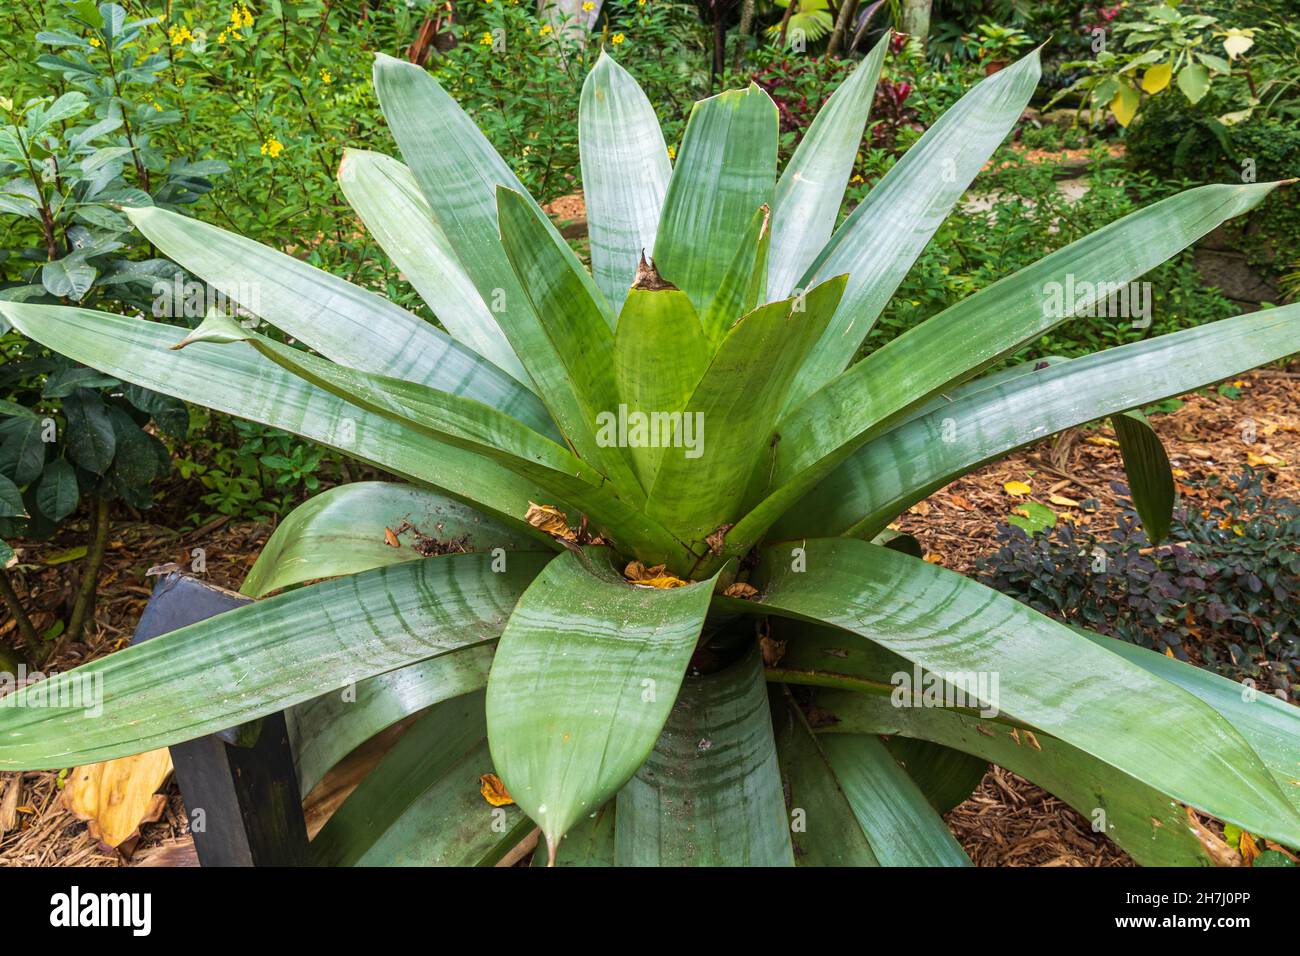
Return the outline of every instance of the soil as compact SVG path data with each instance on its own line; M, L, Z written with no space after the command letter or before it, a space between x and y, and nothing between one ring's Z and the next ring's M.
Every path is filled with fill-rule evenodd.
M896 526L919 538L927 560L970 574L977 558L994 550L994 530L1018 502L1003 489L1007 481L1028 481L1036 496L1096 497L1104 504L1098 513L1078 515L1078 523L1104 529L1118 514L1107 482L1123 478L1122 463L1108 426L1072 430L1064 440L1046 440L952 483L903 515ZM1269 467L1271 494L1300 498L1300 364L1287 371L1263 370L1240 378L1240 397L1231 400L1212 389L1185 398L1181 409L1151 418L1168 451L1183 495L1200 494L1199 484L1213 474L1226 477L1247 461ZM190 567L195 548L203 548L207 581L236 589L273 528L266 522L216 521L185 534L164 526L172 516L165 505L148 514L156 523L116 513L93 621L85 642L59 647L48 667L62 671L125 646L150 594L149 568L171 562ZM1125 866L1132 861L1068 806L1014 774L992 767L979 788L946 819L977 866ZM97 847L82 823L62 808L56 772L0 773L0 866L128 865L118 854ZM17 585L39 631L63 616L74 587L77 563L59 559L87 540L87 523L73 521L54 541L23 543ZM130 865L176 865L193 861L182 804L173 782L166 811L157 823L145 825ZM0 626L0 643L13 643L14 622L6 614ZM1254 421L1255 442L1242 440L1244 420ZM184 500L182 488L166 500Z

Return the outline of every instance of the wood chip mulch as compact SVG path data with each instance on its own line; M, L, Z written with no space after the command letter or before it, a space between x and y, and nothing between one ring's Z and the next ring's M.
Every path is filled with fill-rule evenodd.
M1003 489L1006 481L1028 481L1034 498L1045 501L1051 493L1077 501L1095 495L1104 505L1096 514L1077 513L1077 524L1102 530L1113 524L1116 512L1108 481L1123 479L1122 464L1109 427L1103 425L1037 444L960 479L911 509L897 524L922 542L928 560L968 574L974 572L975 559L994 550L994 530L1018 502ZM1196 496L1210 474L1226 478L1248 460L1269 469L1271 494L1299 498L1300 489L1300 365L1286 371L1266 370L1241 377L1239 398L1226 398L1214 390L1185 397L1181 409L1151 419L1170 454L1182 494ZM273 528L269 523L221 522L181 535L158 524L122 521L119 515L111 539L92 631L82 645L60 648L52 667L62 671L126 645L151 591L146 569L169 561L188 566L193 547L204 548L208 581L236 589ZM947 821L974 862L981 866L1129 866L1133 862L1068 806L1016 775L993 766L973 796L948 814ZM0 866L128 865L120 856L98 849L82 824L61 807L56 773L0 773ZM22 593L39 629L54 623L74 585L68 564L45 565L48 558L85 542L86 527L75 523L57 541L25 545L22 560L32 568L22 577ZM174 784L169 785L169 807L158 823L146 825L131 864L172 865L193 860L183 809ZM0 641L7 641L12 621L0 625Z

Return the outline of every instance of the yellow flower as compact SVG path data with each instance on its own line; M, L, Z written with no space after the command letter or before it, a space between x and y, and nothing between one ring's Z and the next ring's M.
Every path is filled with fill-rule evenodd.
M586 0L582 5L583 11L588 12L593 11L595 4L590 0Z
M674 146L670 145L667 148L668 155L671 160L675 160L677 154Z
M223 45L227 42L228 32L227 30L223 30L218 36L217 41L219 45Z
M647 0L637 0L638 7L639 6L643 6L646 4Z
M480 45L489 46L493 45L493 35L489 32L484 32L481 36L479 41Z
M240 3L235 3L231 9L230 16L231 30L251 26L253 22L253 16L248 7Z
M540 28L539 32L539 36L544 36L549 34L552 32L552 28L550 24L545 24Z
M332 83L332 75L329 70L322 68L320 71L320 77L323 83L328 84Z
M172 26L168 32L171 46L178 46L196 39L187 26Z
M88 43L93 47L98 48L101 44L100 40L96 37L90 37Z
M261 145L261 153L268 156L273 159L277 158L285 149L284 145L274 137L270 137Z
M625 39L624 33L617 33L612 36L611 41L614 45L618 45L623 43Z

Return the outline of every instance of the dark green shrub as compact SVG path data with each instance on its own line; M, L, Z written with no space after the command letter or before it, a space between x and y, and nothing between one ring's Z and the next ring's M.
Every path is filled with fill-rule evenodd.
M1300 653L1300 502L1265 494L1263 472L1247 467L1227 484L1210 479L1221 500L1205 510L1177 507L1168 542L1153 550L1128 501L1115 529L1105 536L1079 531L1064 523L1032 536L1016 526L1002 525L998 530L999 549L977 563L985 582L1042 612L1186 660L1193 654L1209 667L1234 678L1248 677L1289 695L1300 696L1295 680ZM1118 492L1127 493L1122 484L1113 483Z

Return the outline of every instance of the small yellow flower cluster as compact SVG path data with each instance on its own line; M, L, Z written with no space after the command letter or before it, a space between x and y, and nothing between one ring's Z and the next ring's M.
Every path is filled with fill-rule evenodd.
M670 145L667 148L668 155L670 160L676 160L676 150L674 146Z
M588 12L592 11L595 6L593 0L586 0L582 5L583 11Z
M552 28L550 24L544 24L539 30L539 36L546 36L552 32Z
M277 158L285 149L284 145L274 137L270 137L261 146L261 153L268 156L273 159Z
M175 47L194 40L195 38L187 26L173 26L168 29L168 34L171 46Z
M230 13L230 24L217 36L218 45L225 45L229 38L240 39L240 30L252 26L254 18L249 8L241 3L236 2L232 7Z
M332 83L332 75L329 70L321 67L319 75L323 83L328 84Z
M484 32L481 36L479 42L480 45L489 46L493 45L493 35L489 32Z
M89 44L93 47L97 48L101 46L101 41L96 37L91 36L88 40Z
M625 37L623 33L615 33L611 38L612 44L616 45L620 45L625 41Z

